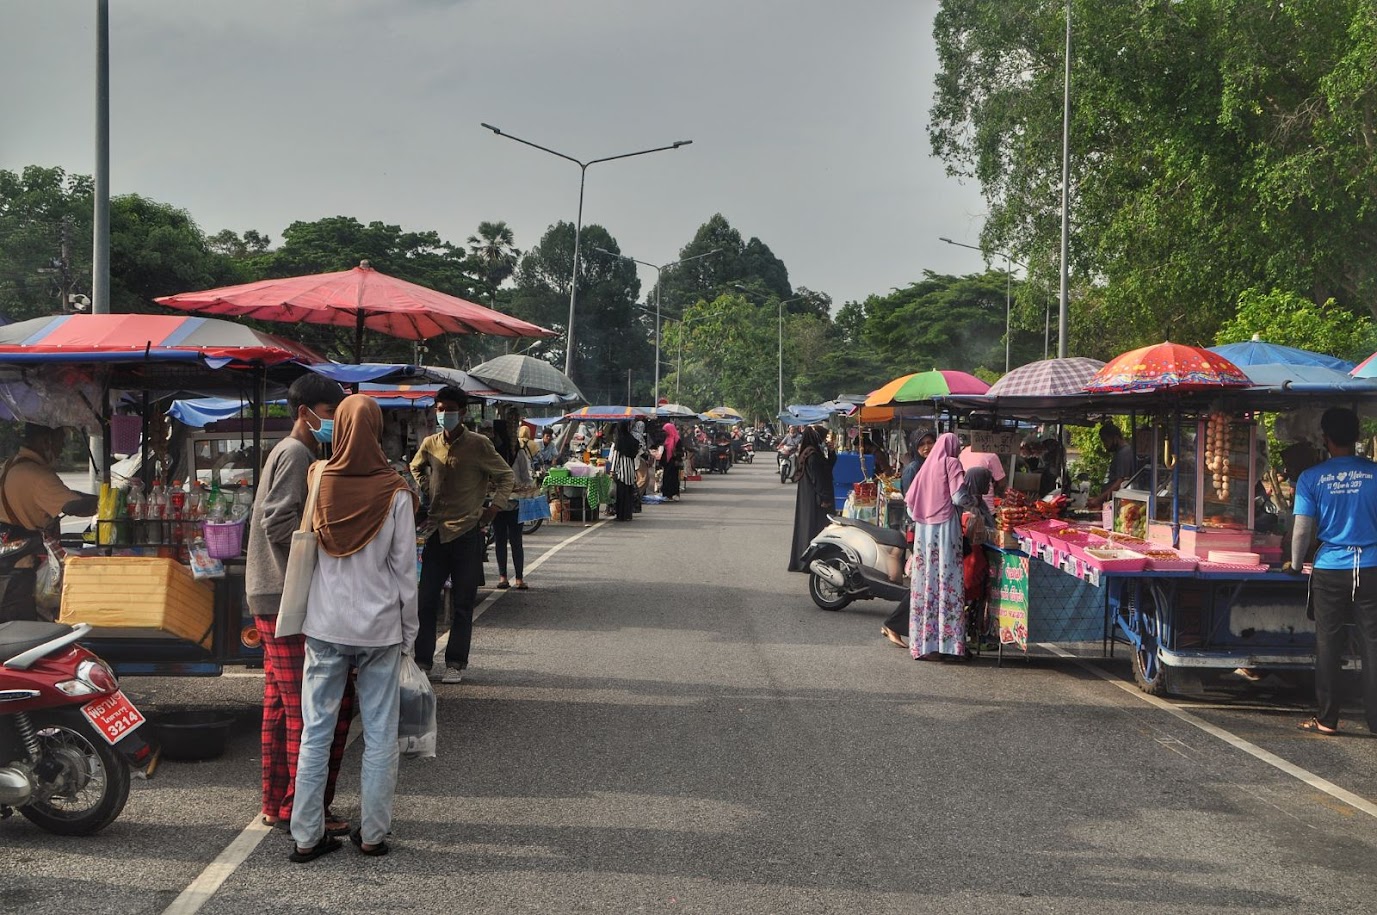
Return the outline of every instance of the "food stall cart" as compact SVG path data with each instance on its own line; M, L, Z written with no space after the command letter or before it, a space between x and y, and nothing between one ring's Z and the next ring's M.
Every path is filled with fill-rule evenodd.
M1377 384L1354 382L1335 385L1294 385L1177 393L1085 394L1056 397L968 397L943 399L949 410L979 409L1030 421L1088 424L1110 416L1151 417L1154 447L1147 464L1114 501L1113 526L1045 520L1016 525L1018 548L993 550L991 616L999 620L1000 642L1026 651L1029 642L1103 638L1129 645L1136 684L1151 695L1169 692L1176 677L1212 670L1313 668L1314 624L1307 616L1307 578L1282 571L1283 530L1258 482L1265 466L1258 413L1300 411L1318 415L1331 405L1361 409L1377 405ZM1100 636L1095 636L1095 607L1100 609ZM1074 593L1061 594L1067 581L1075 582Z
M92 622L91 647L123 673L217 675L227 663L249 663L262 656L244 596L243 567L244 515L265 454L265 402L322 357L294 343L229 322L197 317L150 315L75 315L31 320L0 328L0 395L15 418L53 426L75 426L102 433L102 508L89 533L63 537L65 557L60 620ZM163 413L178 396L228 394L250 405L250 420L235 420L239 427L184 436L185 428L170 427ZM110 463L117 443L121 453L137 452L130 480L113 477ZM187 564L215 552L212 578L199 577ZM239 476L224 476L231 454L246 468ZM215 491L218 509L203 501Z

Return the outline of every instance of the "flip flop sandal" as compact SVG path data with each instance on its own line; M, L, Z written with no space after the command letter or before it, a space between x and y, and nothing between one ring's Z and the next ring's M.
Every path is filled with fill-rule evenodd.
M326 834L332 836L343 836L348 834L351 829L351 824L346 820L336 819L331 817L327 817L326 822Z
M326 835L314 846L304 851L294 846L293 850L289 857L290 861L296 863L307 863L341 848L342 844L337 837Z
M496 589L501 590L509 589L511 585L507 582L499 581L495 586Z
M523 590L521 591L529 590L529 585L524 582L515 586L515 590Z
M368 856L383 856L388 854L390 850L390 846L385 841L381 842L369 849L365 849L361 836L361 832L358 828L351 832L349 837L351 842L358 850L362 854Z
M1323 726L1317 718L1312 718L1300 723L1298 727L1300 730L1323 736L1340 736L1341 732L1337 729L1330 729Z
M290 830L290 824L289 820L279 818L270 821L266 814L261 817L261 824L271 829L286 831Z

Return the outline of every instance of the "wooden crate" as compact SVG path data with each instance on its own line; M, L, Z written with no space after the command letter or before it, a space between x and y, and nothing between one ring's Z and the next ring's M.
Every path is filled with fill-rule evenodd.
M214 591L211 585L196 581L189 570L174 560L154 557L72 557L65 562L60 617L62 623L88 623L97 628L97 636L180 638L210 649L214 617Z

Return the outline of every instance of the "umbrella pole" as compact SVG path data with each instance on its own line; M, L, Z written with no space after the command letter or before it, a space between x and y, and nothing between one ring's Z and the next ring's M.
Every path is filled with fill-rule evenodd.
M359 309L356 318L356 327L354 353L356 364L363 364L363 344L365 315L361 308Z

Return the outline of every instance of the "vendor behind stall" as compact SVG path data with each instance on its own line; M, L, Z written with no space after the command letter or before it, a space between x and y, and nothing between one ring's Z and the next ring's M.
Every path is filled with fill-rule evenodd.
M1110 464L1105 488L1098 494L1090 498L1087 504L1091 508L1097 508L1110 501L1116 491L1128 482L1135 472L1136 460L1133 446L1126 441L1123 434L1113 422L1107 421L1100 427L1099 435L1102 446L1110 456Z
M43 546L42 535L61 514L87 516L95 514L98 507L98 496L74 492L62 482L53 466L65 446L65 431L27 423L21 448L0 470L0 530L5 541L19 544L0 557L0 621L38 620L35 598L36 571Z

